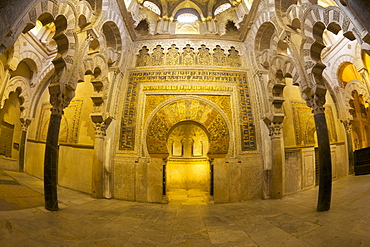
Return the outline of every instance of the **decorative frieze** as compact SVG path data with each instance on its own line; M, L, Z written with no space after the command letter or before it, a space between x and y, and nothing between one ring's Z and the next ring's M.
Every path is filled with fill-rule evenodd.
M161 45L157 45L150 54L147 46L143 46L139 51L136 60L135 66L137 67L160 66L164 65L171 66L176 66L183 65L188 66L201 65L218 66L241 67L242 65L241 59L238 51L232 45L228 51L227 55L224 50L219 44L213 49L213 53L210 53L209 49L204 45L197 49L199 52L195 52L196 49L192 47L188 44L180 51L176 44L172 44L165 53Z

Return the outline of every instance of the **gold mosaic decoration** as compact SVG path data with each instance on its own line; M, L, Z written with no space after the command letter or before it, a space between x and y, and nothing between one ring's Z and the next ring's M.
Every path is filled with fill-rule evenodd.
M197 99L181 99L168 104L158 111L151 121L149 125L147 139L147 145L149 153L154 154L166 154L168 153L165 136L172 127L179 122L188 121L193 121L199 123L205 127L210 134L211 137L210 142L210 147L209 154L226 154L228 150L229 134L226 122L217 110L210 105Z
M145 114L144 121L146 121L148 117L154 110L158 105L162 103L171 98L179 96L180 95L166 94L156 94L152 95L147 95L146 97ZM232 114L231 107L230 96L226 95L204 95L192 94L195 95L200 96L211 101L221 108L223 111L227 116L230 122L231 120L232 122ZM230 89L232 92L232 88L226 87L226 92L231 92L229 91ZM157 90L160 91L162 90Z
M315 133L316 129L315 125L314 116L312 112L312 109L302 102L292 102L291 104L293 109L294 121L296 140L296 145L301 146L310 146L315 145ZM337 137L332 108L329 106L325 106L325 114L328 128L329 136L330 143L334 143L337 142Z
M143 91L148 92L152 91L177 92L185 92L188 96L190 91L192 95L201 95L196 92L210 92L210 94L214 94L218 92L232 92L234 87L226 86L190 85L188 83L202 83L206 84L213 83L225 83L233 86L236 85L240 104L239 108L241 135L242 143L241 147L243 151L256 150L256 145L254 121L250 98L249 87L247 80L247 76L245 72L228 71L211 70L205 71L202 69L181 69L179 70L153 71L131 71L129 78L129 84L124 104L124 110L122 118L121 127L120 150L133 151L135 143L135 129L137 109L138 92L140 83L154 83L159 82L166 85L152 85L143 87ZM202 96L214 102L226 113L230 120L232 119L231 110L230 100L225 100L217 96L203 95ZM151 105L146 108L151 110L146 112L145 119L147 119L149 112L153 112L156 99L149 99ZM177 114L181 114L189 108L185 106L174 110L171 118ZM155 96L161 98L162 102L170 96ZM184 82L181 84L175 85L169 83ZM195 119L195 116L192 116L188 119ZM176 121L184 121L180 119Z

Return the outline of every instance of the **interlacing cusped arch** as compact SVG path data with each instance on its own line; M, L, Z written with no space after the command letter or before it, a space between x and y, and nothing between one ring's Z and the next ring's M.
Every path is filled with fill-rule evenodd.
M102 54L97 54L96 56L90 57L85 58L81 67L81 71L85 74L91 75L91 82L94 88L94 92L91 96L94 105L93 110L91 114L91 118L94 124L101 124L109 119L110 119L109 110L107 104L109 90L108 69L108 63L106 58Z
M100 53L104 54L107 59L109 66L118 66L123 58L122 54L129 51L129 47L123 46L124 35L129 35L126 29L123 21L121 16L117 14L114 10L108 9L103 11L103 16L105 17L104 21L96 23L97 24L94 28L94 32L98 39L100 43Z
M317 133L318 145L320 177L319 183L319 193L317 211L326 211L330 209L331 199L332 177L332 165L330 151L330 142L324 110L326 91L330 87L324 77L323 73L326 66L323 62L321 56L322 51L325 47L323 36L325 29L337 35L339 31L343 30L343 36L351 40L356 40L360 44L365 43L361 38L360 32L348 16L340 9L336 7L330 7L324 8L317 5L311 5L305 11L303 18L302 33L304 37L301 46L301 61L304 61L304 66L307 76L307 86L303 96L307 103L313 110Z
M14 93L18 91L20 94L19 93L20 102L21 114L20 118L23 119L29 119L30 114L31 104L32 98L30 94L29 84L29 80L28 79L21 76L18 76L14 77L8 81L6 89L5 89L1 103L2 106L4 106L7 99L9 99L11 93Z
M285 78L292 78L293 85L299 85L300 83L298 73L293 61L285 56L277 55L271 59L269 71L269 77L270 79L268 85L267 95L269 103L270 109L270 113L266 116L269 120L267 121L274 123L281 124L284 118L284 113L282 107L284 100L283 94L283 90L286 85Z
M301 22L304 12L301 6L299 6L295 4L294 4L290 6L289 7L286 12L286 16L284 19L284 24L288 25L291 28L295 30L300 29L302 24Z
M278 37L276 36L278 32L277 31L277 26L273 23L272 18L274 15L274 11L269 10L269 8L264 8L261 6L258 13L256 14L256 18L253 22L251 28L249 32L251 37L254 37L254 40L249 41L249 45L255 48L250 50L255 54L251 60L255 69L259 69L263 65L263 61L269 60L269 54L262 54L266 48L269 49L274 50L274 47L277 47ZM272 2L272 9L274 9L274 6ZM269 53L268 49L265 53Z
M78 74L78 69L80 55L76 30L78 26L78 21L76 9L74 4L67 2L62 2L57 4L48 0L47 2L41 2L30 9L29 14L24 17L23 22L27 24L23 31L27 32L35 26L37 19L41 22L43 26L53 23L55 27L55 33L53 37L57 48L57 54L52 62L54 66L54 73L50 81L49 90L50 98L50 102L52 106L45 150L44 167L45 208L53 211L58 210L57 185L56 180L58 176L57 167L57 161L59 156L58 151L58 139L61 121L64 108L68 106L73 97L77 82L76 74Z
M82 46L83 54L79 66L78 77L80 81L85 80L85 75L90 75L90 81L93 87L94 91L91 96L93 106L90 115L95 131L94 152L92 168L92 196L96 198L111 198L111 169L110 164L107 160L107 155L111 150L106 149L106 145L105 138L108 127L113 119L114 109L114 98L113 91L119 70L117 66L121 64L123 44L122 39L124 25L119 15L114 10L103 10L104 21L97 22L93 28L83 28L86 32L86 37ZM113 72L113 76L109 75Z
M167 141L167 135L171 128L180 122L189 121L195 122L203 126L207 131L210 136L210 145L208 155L220 155L225 156L230 153L231 147L230 140L232 140L233 136L230 123L223 111L216 105L210 101L201 97L195 96L178 96L165 101L156 108L151 114L145 127L144 138L144 152L147 155L160 155L165 157L168 156Z
M339 120L346 121L349 119L353 119L349 111L350 109L349 107L348 109L349 103L347 100L348 88L347 89L348 84L344 87L343 83L338 76L339 71L341 67L345 64L356 64L356 57L349 54L339 56L332 66L332 71L331 75L325 75L331 77L327 79L333 83L327 85L331 96L333 98L337 111ZM351 94L353 92L348 92Z
M31 78L24 78L28 83L22 83L21 91L22 89L22 95L28 94L32 96L27 103L26 111L22 111L22 118L34 119L36 113L35 110L39 101L39 99L44 92L49 80L54 73L54 66L50 61L56 56L57 50L55 49L48 50L48 53L37 53L35 49L24 45L24 43L28 43L30 38L32 34L28 33L19 37L15 44L9 57L8 66L13 71L17 70L22 63L26 65L32 72ZM7 87L13 87L14 83L13 77L11 77L7 83ZM2 96L7 98L7 93ZM17 77L23 76L19 74ZM18 79L15 81L19 81L19 78ZM11 89L5 89L8 90L13 90Z
M361 39L361 35L359 30L352 22L348 16L344 14L342 10L336 7L332 7L324 8L313 4L311 7L307 9L303 17L304 24L302 28L302 31L305 37L302 43L301 50L302 48L302 58L305 63L305 70L311 79L309 83L313 91L310 93L318 95L325 95L326 91L326 82L323 76L323 71L326 67L321 59L321 52L325 47L323 40L323 33L325 29L336 34L341 30L343 30L343 35L352 41L356 39L359 44L365 43Z
M154 35L156 29L158 16L153 12L150 10L146 8L139 8L140 5L136 5L134 6L138 9L136 11L132 11L132 17L134 21L133 25L138 35L148 35L146 34ZM141 27L139 26L145 23L149 26L147 26L148 30L142 30L149 33L143 33L139 30Z
M292 21L293 19L298 20L300 20L301 8L303 7L296 5L298 4L298 0L274 0L276 21L282 26L288 26L292 28ZM301 5L306 5L310 3L303 4L305 3L301 3Z
M41 2L31 8L28 15L23 18L22 22L26 24L26 28L23 28L23 32L29 31L31 29L36 25L36 21L39 20L44 25L53 22L56 30L53 38L57 45L57 49L58 53L55 59L52 61L54 65L54 76L51 82L49 89L51 96L51 103L64 101L62 102L63 107L67 106L72 98L76 83L73 77L74 65L77 65L77 58L78 40L75 31L78 24L76 16L76 10L74 4L67 2L62 2L57 4L51 1Z
M276 51L278 46L279 38L277 34L277 28L272 22L269 21L262 23L257 32L256 32L254 45L255 49L254 48L256 63L258 68L265 69L269 67L269 62L272 57L276 55Z
M350 104L350 101L354 100L353 96L353 92L356 91L357 91L358 95L360 96L360 95L364 97L364 99L366 102L370 102L370 95L368 90L366 86L362 81L357 80L353 80L349 82L348 83L346 86L343 94L345 107L348 119L352 119L353 117L350 113L351 110L354 110Z
M102 12L101 11L101 6L99 7L100 11L95 12L94 9L88 1L81 1L77 4L76 5L76 10L77 14L76 15L78 18L78 25L80 29L84 29L85 27L90 25L96 22L100 16L100 15L96 13Z

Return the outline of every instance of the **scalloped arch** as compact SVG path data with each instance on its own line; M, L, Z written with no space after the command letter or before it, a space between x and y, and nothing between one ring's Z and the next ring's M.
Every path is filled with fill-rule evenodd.
M84 74L89 70L93 72L95 68L99 68L101 70L101 74L104 75L108 74L108 69L107 60L103 55L99 54L98 54L93 57L86 57L83 61L82 66L80 66L80 77L83 78Z
M356 60L356 58L355 57L348 54L347 54L339 57L335 62L332 67L333 67L332 73L331 76L331 80L339 82L338 73L339 68L340 68L343 63L348 63L355 64Z
M25 117L29 116L29 112L31 107L31 99L30 95L31 95L30 89L29 82L26 78L20 76L16 76L10 80L9 81L3 95L3 97L1 101L1 105L4 105L6 100L10 98L9 97L12 92L16 92L17 89L20 89L20 93L19 97L22 98L22 102L21 107L22 110L21 117Z
M336 7L332 7L324 8L320 6L313 5L304 13L303 17L303 21L302 32L305 38L302 43L303 54L303 58L305 62L305 68L308 74L314 73L320 75L321 75L324 68L320 63L321 57L320 52L325 47L315 45L318 37L316 35L315 27L317 27L317 23L321 23L321 28L326 29L330 26L329 25L334 23L335 25L340 27L343 31L345 33L349 31L354 31L353 35L360 45L364 42L359 38L361 37L360 33L356 27L352 22L349 17L344 14L340 8ZM312 56L316 57L316 61L314 60Z
M353 98L352 93L355 91L357 91L360 96L361 94L364 98L366 102L370 103L370 96L366 86L363 82L356 80L352 80L347 84L343 94L345 103L346 110L348 114L348 116L352 116L349 113L349 109L351 109L349 102L354 99Z
M76 16L84 15L86 18L87 22L94 22L98 17L94 15L93 11L91 7L87 2L81 1L77 4L76 5Z
M277 35L277 30L275 26L272 22L268 21L263 23L262 23L259 27L254 37L255 37L254 43L255 51L255 57L257 64L259 68L263 67L267 67L269 66L271 57L275 55L278 44L279 38Z

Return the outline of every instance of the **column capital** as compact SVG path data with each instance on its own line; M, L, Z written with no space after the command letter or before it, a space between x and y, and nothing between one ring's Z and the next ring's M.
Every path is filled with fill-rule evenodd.
M49 87L50 100L51 106L52 104L51 114L59 116L63 115L63 109L68 106L70 102L74 96L74 88L68 85L65 85L61 83L57 82L52 82Z
M312 108L312 112L315 114L324 113L325 107L324 109L325 100L326 102L325 95L314 94L312 97L307 100L307 105Z
M63 110L69 103L69 101L67 105L64 101L63 96L61 93L56 93L58 94L51 94L50 97L50 102L52 106L51 111L52 113L50 114L55 115L59 115L59 116L63 115Z
M94 121L93 125L94 123L95 132L95 136L99 138L103 138L106 134L106 126L105 122L99 122L95 123Z
M344 120L346 121L342 121L342 122L344 126L346 134L347 133L352 133L352 121L350 120Z
M21 125L22 129L22 131L27 131L29 126L30 125L32 120L28 118L20 118Z
M281 130L283 126L282 123L278 123L272 122L268 125L269 130L269 134L271 137L272 138L280 138L281 134Z

